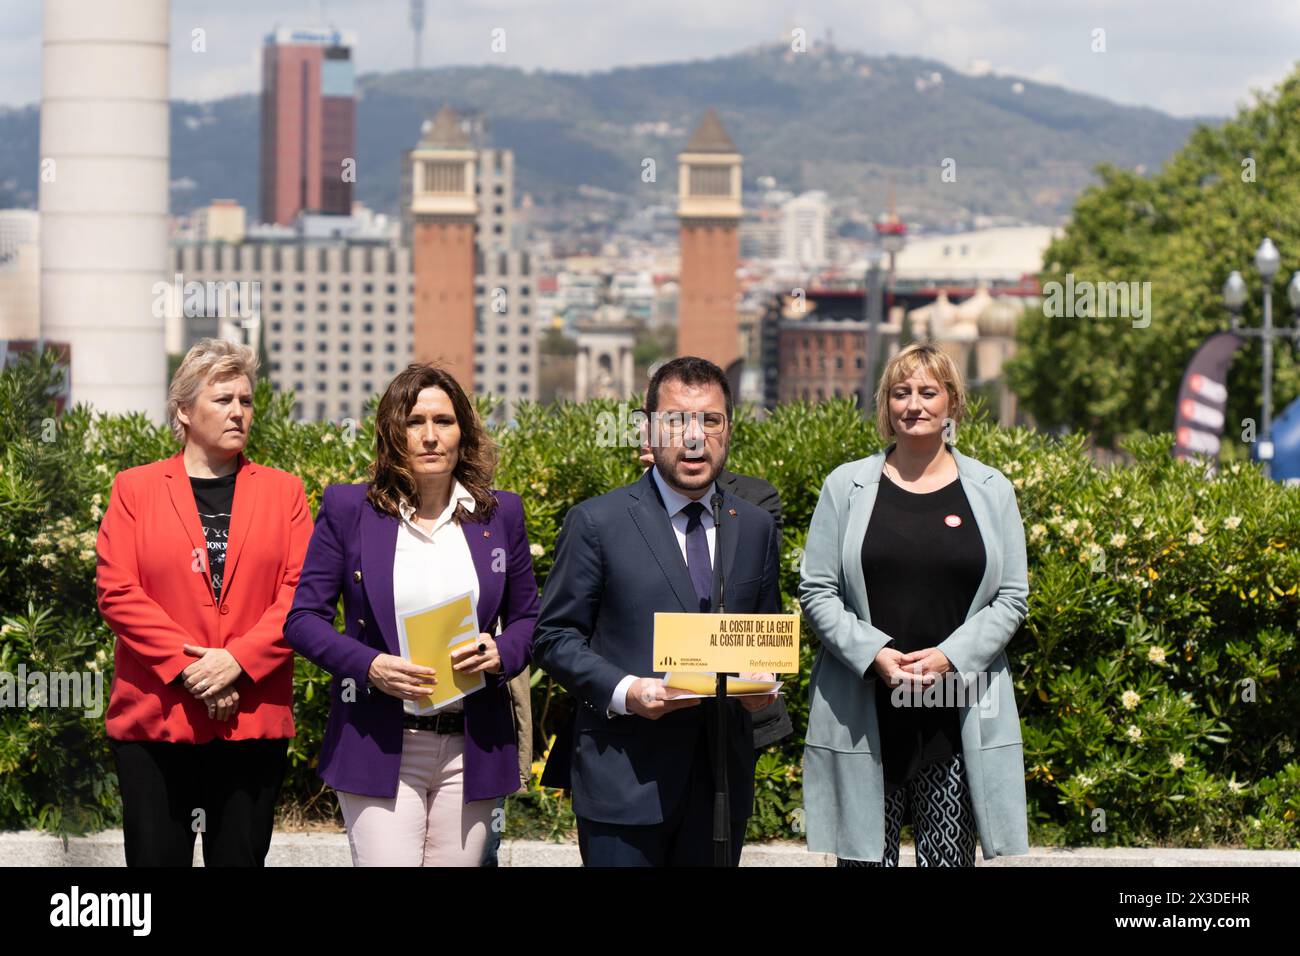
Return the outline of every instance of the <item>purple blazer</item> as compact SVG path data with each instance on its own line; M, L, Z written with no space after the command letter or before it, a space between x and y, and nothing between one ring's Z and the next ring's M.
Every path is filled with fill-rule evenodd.
M376 797L396 796L403 737L403 701L367 685L369 666L378 653L400 654L393 598L393 564L400 521L375 509L366 499L368 484L334 485L325 489L292 607L286 619L285 637L296 651L333 674L330 712L318 764L318 774L333 789ZM488 522L470 521L462 525L479 581L478 615L480 631L492 633L499 619L503 629L497 638L504 674L487 676L485 688L465 698L464 801L502 797L520 788L514 714L506 683L529 663L539 602L521 499L512 492L494 491L499 503ZM342 634L333 625L340 595L345 606Z

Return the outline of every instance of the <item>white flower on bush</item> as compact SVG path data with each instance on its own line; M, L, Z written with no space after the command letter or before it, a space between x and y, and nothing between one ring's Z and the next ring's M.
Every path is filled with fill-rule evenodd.
M1126 733L1130 740L1135 742L1141 739L1141 730L1135 725L1130 725L1127 729Z
M1127 543L1127 535L1123 533L1117 533L1111 536L1110 543L1112 547L1123 548Z
M1079 785L1085 788L1090 787L1095 783L1095 779L1088 774L1080 773L1075 778Z
M1241 516L1235 515L1224 518L1223 525L1226 529L1233 530L1239 526L1242 520Z
M1234 779L1228 782L1228 787L1231 792L1235 794L1239 794L1245 791L1246 787L1244 783L1237 781Z
M1045 535L1047 530L1045 526L1039 522L1031 526L1029 538L1031 542L1036 542L1042 539Z
M1169 762L1172 768L1176 770L1182 769L1186 763L1184 754L1180 752L1177 752L1170 755Z
M322 433L321 438L321 442L324 443L332 442L335 438L334 433L327 431Z
M1140 515L1130 517L1131 525L1136 529L1140 528L1144 520L1144 516Z
M1148 661L1159 664L1164 662L1166 657L1166 652L1161 646L1152 646L1148 651Z
M1135 709L1139 704L1141 699L1139 694L1136 691L1128 690L1122 694L1121 699L1122 706L1126 709L1131 710Z
M1079 523L1077 519L1071 519L1062 526L1062 530L1068 535L1073 535L1078 527Z
M530 546L530 552L533 557L541 557L545 552L544 546L539 543L532 543Z
M1125 493L1122 487L1117 486L1112 489L1112 497L1116 499L1120 499L1124 497Z
M1187 543L1190 545L1198 545L1204 542L1204 537L1197 532L1193 531L1188 533L1187 538Z
M1206 529L1201 519L1197 516L1193 516L1192 523L1196 532L1203 534L1205 533Z

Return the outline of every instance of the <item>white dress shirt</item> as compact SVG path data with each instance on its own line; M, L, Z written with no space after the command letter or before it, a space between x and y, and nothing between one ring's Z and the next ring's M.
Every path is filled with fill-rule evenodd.
M710 502L712 495L717 489L716 482L698 499L689 498L669 486L661 476L657 467L651 466L652 477L660 493L671 522L683 560L687 561L686 528L690 518L682 512L689 505L698 501L705 508L700 520L705 530L711 565L716 561L715 541L716 533ZM609 705L609 712L621 715L627 714L626 697L628 689L638 679L636 675L627 675L617 685Z
M455 478L447 507L437 517L432 531L427 532L413 521L416 509L404 501L398 506L402 516L394 555L393 588L395 619L400 621L401 615L421 610L467 592L473 592L476 607L479 594L479 581L463 530L452 518L459 503L472 513L475 508L474 497ZM454 712L463 709L461 700L443 707L440 712ZM417 710L416 701L406 700L403 708L411 714ZM439 680L450 680L452 675L439 675Z

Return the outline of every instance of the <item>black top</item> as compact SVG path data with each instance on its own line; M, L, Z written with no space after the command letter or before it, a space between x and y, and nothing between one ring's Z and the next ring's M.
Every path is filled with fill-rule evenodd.
M205 534L212 589L216 603L220 602L229 528L238 469L229 475L216 478L189 477L200 520Z
M904 653L937 646L964 622L983 576L986 561L983 541L959 479L929 493L910 492L893 483L882 471L879 489L863 541L862 563L872 624L893 638L890 646ZM876 710L881 733L882 760L886 786L890 791L912 779L921 767L961 752L958 707L896 707L891 704L892 689L873 667L868 673L876 682Z

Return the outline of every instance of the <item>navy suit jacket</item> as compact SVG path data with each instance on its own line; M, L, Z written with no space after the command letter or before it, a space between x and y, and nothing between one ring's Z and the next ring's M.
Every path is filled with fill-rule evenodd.
M545 585L532 657L579 701L569 755L561 752L564 743L558 740L551 760L570 760L574 814L611 825L654 825L671 816L686 792L701 725L712 724L714 707L709 701L650 720L634 714L608 717L606 711L617 684L627 675L663 677L652 662L654 612L697 611L699 603L668 515L648 470L636 483L583 502L570 510L557 541L556 560ZM720 573L726 579L726 610L738 613L775 613L781 610L779 590L780 537L770 514L722 488L722 521L715 544L713 605L717 606ZM732 700L728 719L732 815L747 817L752 809L754 756L749 712Z

